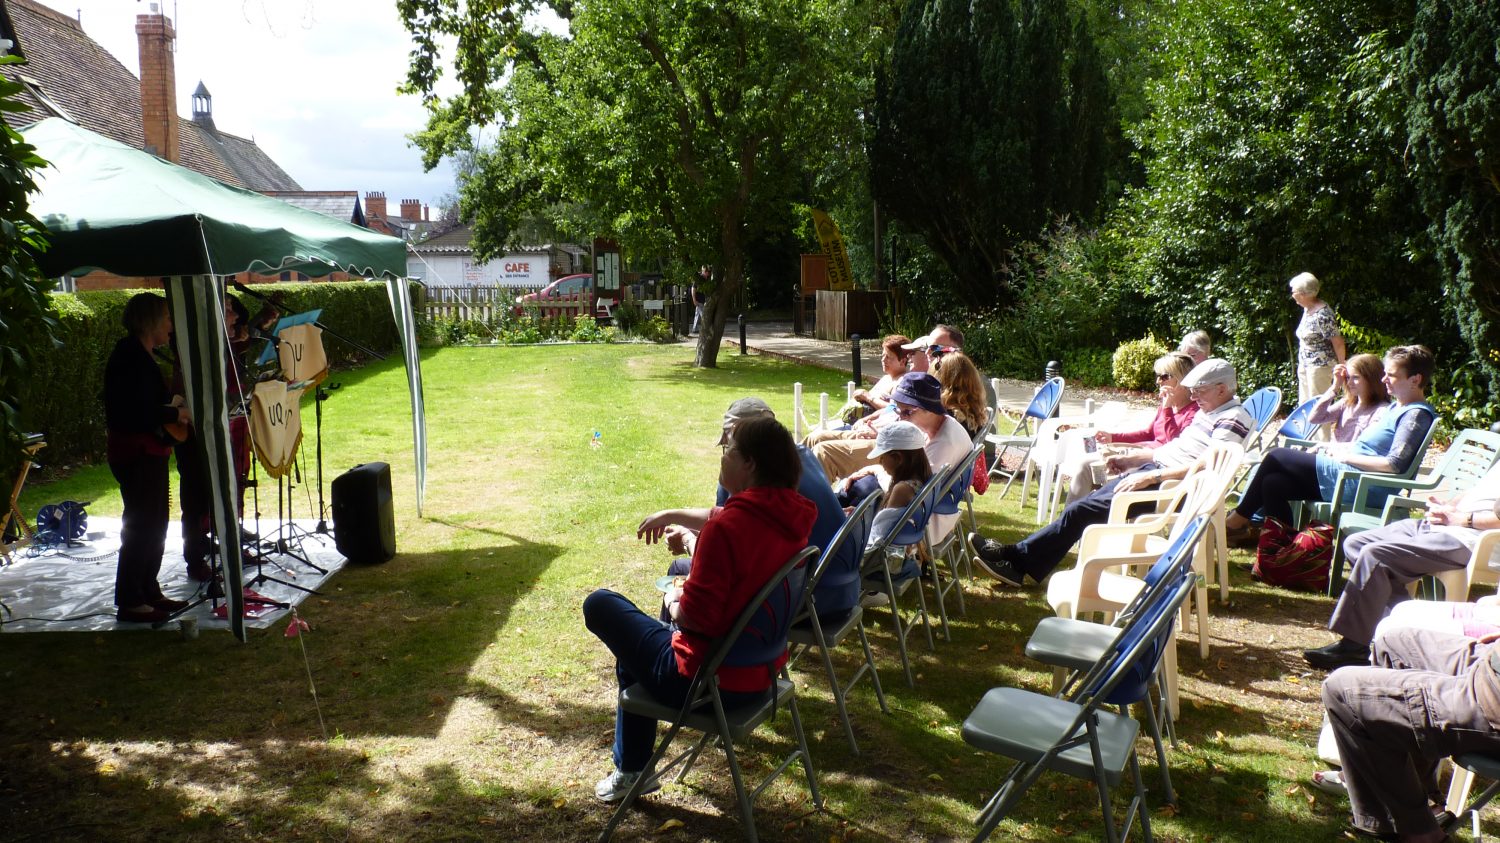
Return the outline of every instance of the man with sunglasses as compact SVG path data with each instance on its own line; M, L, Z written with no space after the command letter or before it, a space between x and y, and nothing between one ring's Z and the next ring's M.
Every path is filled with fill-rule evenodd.
M1214 441L1242 444L1253 427L1253 420L1235 396L1237 377L1233 366L1221 358L1210 358L1193 368L1182 382L1200 408L1183 434L1162 446L1111 458L1106 465L1110 472L1121 474L1099 489L1066 506L1058 519L1015 545L1006 545L971 532L969 538L977 553L979 568L987 575L1011 587L1022 587L1027 576L1039 583L1058 566L1089 525L1107 522L1113 497L1118 492L1156 488L1166 480L1182 478Z
M962 350L964 336L960 330L952 326L940 324L936 326L930 334L903 345L902 349L919 351L923 353L911 355L911 371L916 372L934 371L943 355Z

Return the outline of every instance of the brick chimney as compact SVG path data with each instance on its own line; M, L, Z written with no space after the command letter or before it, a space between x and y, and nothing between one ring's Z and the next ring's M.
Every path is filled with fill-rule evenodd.
M365 196L365 209L367 218L379 217L383 221L386 217L386 199L385 194L381 191L368 191Z
M403 220L412 221L419 221L422 219L420 210L421 204L419 200L409 199L400 201L400 215Z
M175 33L169 20L157 11L157 3L151 3L151 14L137 16L136 30L138 37L140 68L140 97L146 150L176 164L179 159L179 123L175 95L174 43Z

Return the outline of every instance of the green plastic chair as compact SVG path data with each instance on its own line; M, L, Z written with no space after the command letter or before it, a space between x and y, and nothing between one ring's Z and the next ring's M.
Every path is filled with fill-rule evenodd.
M1358 512L1378 517L1379 511L1369 503L1368 490L1362 492L1357 485L1354 503L1346 508L1343 503L1345 492L1349 485L1362 483L1366 479L1396 481L1392 484L1379 484L1389 488L1393 485L1398 488L1408 487L1419 471L1426 452L1438 428L1438 420L1434 419L1414 457L1406 470L1400 473L1368 472L1348 468L1339 472L1331 501L1304 502L1303 510L1307 515L1305 520L1318 520L1337 525L1345 512ZM1372 484L1369 489L1377 488Z
M1432 472L1420 478L1400 478L1389 475L1367 474L1359 477L1353 507L1339 514L1337 524L1337 540L1330 571L1329 596L1337 597L1343 586L1343 540L1352 534L1384 525L1409 516L1412 510L1426 508L1426 496L1441 490L1449 495L1461 493L1476 484L1500 457L1500 433L1466 428L1454 441ZM1367 503L1371 492L1377 488L1402 490L1406 493L1388 497L1378 514ZM1428 433L1429 443L1436 425ZM1419 466L1419 459L1412 462Z

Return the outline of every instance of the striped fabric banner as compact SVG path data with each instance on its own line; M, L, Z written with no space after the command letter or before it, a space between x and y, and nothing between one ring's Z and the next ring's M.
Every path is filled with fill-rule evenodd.
M243 612L243 580L239 524L235 504L237 498L229 432L226 370L227 347L222 284L213 276L171 276L164 281L171 310L179 362L182 371L188 407L195 425L193 441L204 458L211 491L214 528L221 554L229 621L234 634L240 641L247 641Z
M409 282L403 278L387 278L388 293L396 325L399 333L408 380L412 415L416 486L416 514L421 517L425 488L425 480L427 457L427 441L425 423L425 412L421 372L417 344L417 331L409 294Z

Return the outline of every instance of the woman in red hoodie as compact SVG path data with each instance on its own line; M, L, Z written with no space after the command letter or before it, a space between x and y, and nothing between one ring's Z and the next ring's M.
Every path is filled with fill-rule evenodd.
M669 588L665 598L672 625L666 625L617 593L603 588L591 594L582 606L587 627L614 653L620 689L641 682L659 702L674 706L683 704L694 675L706 659L712 640L726 634L746 605L789 558L806 547L817 507L796 492L802 466L791 434L775 419L763 418L739 423L724 448L719 481L731 495L721 508L661 511L643 520L637 534L650 544L661 540L667 527L675 524L699 530L690 572L681 588ZM656 721L617 710L613 756L615 771L596 785L596 797L608 802L621 800L643 771L655 745ZM724 703L729 707L762 700L786 658L784 648L771 664L722 666L717 674Z

